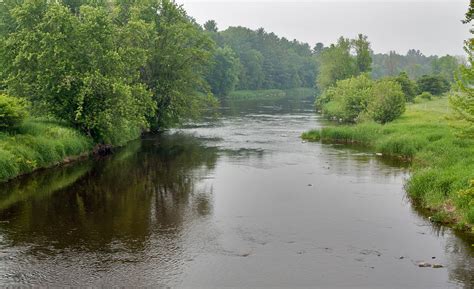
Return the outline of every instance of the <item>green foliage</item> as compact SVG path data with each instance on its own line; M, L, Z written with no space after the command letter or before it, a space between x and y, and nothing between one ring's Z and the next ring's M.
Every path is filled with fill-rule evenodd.
M241 73L239 76L239 81L237 84L238 89L243 90L253 90L262 89L264 86L266 71L265 73L263 65L264 61L264 56L260 51L253 49L249 49L247 50L239 52L239 60L241 64Z
M5 82L10 93L16 96L23 95L29 97L37 112L52 115L58 119L64 120L92 136L98 142L117 144L122 144L140 135L141 131L147 128L146 116L154 111L154 106L151 100L151 95L144 86L138 83L138 68L144 65L146 58L141 39L129 39L140 34L146 35L148 27L138 22L131 21L121 26L115 26L113 16L104 7L80 6L79 16L72 14L69 9L62 5L43 1L27 1L9 11L16 25L15 31L7 35L1 54L1 62L4 68Z
M401 72L394 80L398 83L399 83L405 96L407 102L413 102L417 93L418 89L415 81L411 80L406 72Z
M338 81L335 86L329 88L316 100L316 106L321 109L322 113L328 117L339 120L341 122L358 122L369 119L377 122L384 123L391 121L398 117L403 113L405 106L405 97L399 84L389 80L372 81L366 74L360 76Z
M218 29L217 24L215 20L208 20L203 26L206 31L211 32L218 32Z
M406 72L411 79L417 79L425 75L439 75L452 82L453 75L457 69L457 65L458 61L455 57L447 55L442 57L434 56L426 56L418 50L410 49L405 55L399 54L394 51L384 54L379 53L372 56L373 61L372 70L372 76L376 79L387 77L394 77L402 72Z
M262 28L255 31L242 27L230 27L224 31L219 32L215 39L217 43L220 47L230 46L237 54L241 64L242 68L237 87L240 90L285 89L300 87L313 87L317 69L311 48L308 44L299 42L295 40L291 41L285 38L281 38L273 33L268 33Z
M0 130L5 130L17 127L24 121L28 114L27 111L27 107L26 103L23 99L11 97L0 93Z
M456 92L452 95L450 99L451 105L454 109L458 116L465 120L467 120L471 125L474 124L474 59L473 50L474 52L474 38L471 38L465 42L465 50L468 54L469 66L460 66L459 72L456 83ZM473 10L473 4L471 1L471 5L467 14L466 15L466 22L470 22L472 20ZM474 34L474 30L471 29L471 35Z
M207 75L207 80L209 84L214 95L221 97L227 96L230 91L233 91L237 83L240 72L240 63L238 57L230 47L227 46L223 48L217 48L214 55L214 62L210 69L209 73Z
M440 76L445 79L450 83L454 82L455 78L454 76L457 70L458 70L459 64L457 58L453 56L447 55L433 60L432 65L432 70L434 75L436 75Z
M372 55L371 57L372 52L370 48L370 43L367 36L360 34L359 34L357 39L352 40L352 45L356 53L356 64L358 72L359 73L363 73L370 72L372 63Z
M425 100L432 100L434 96L429 92L425 92L427 91L423 92L419 95L416 97L418 97Z
M148 118L154 130L164 128L178 124L188 119L199 117L207 106L215 104L215 99L211 97L208 85L205 79L205 74L211 59L214 47L213 42L209 35L203 32L199 26L191 20L182 7L170 0L154 1L147 2L136 2L135 10L141 15L140 19L152 27L151 36L147 51L149 57L141 71L141 80L152 92L157 108L156 115Z
M327 141L341 143L352 143L368 146L378 153L407 160L412 160L411 175L406 187L409 196L415 199L423 206L445 214L444 221L448 218L460 224L467 224L474 225L474 196L471 182L474 178L474 140L462 134L463 122L447 119L450 113L446 97L421 104L415 104L409 105L406 112L398 119L390 123L382 125L371 122L366 122L351 126L332 126L317 130L307 132L302 135L303 139L314 141ZM454 212L445 208L456 207Z
M328 48L323 50L318 58L319 66L319 73L317 77L317 85L319 89L323 91L335 84L338 80L342 80L350 77L356 75L357 69L354 57L350 54L351 44L351 40L340 37L336 45L332 45Z
M405 96L399 84L393 81L387 80L380 80L382 81L375 82L371 90L371 97L368 104L367 113L371 119L379 123L386 124L384 123L390 122L401 116L405 110L405 102L406 104Z
M323 91L335 84L338 80L342 80L354 76L369 72L371 69L372 59L371 54L370 43L365 35L359 34L357 38L352 40L340 37L337 44L332 44L329 48L317 47L317 57L319 64L319 73L316 80L318 88ZM351 50L355 50L355 56L351 54Z
M120 145L139 136L141 132L150 128L161 129L199 115L206 106L216 103L210 95L209 87L204 76L214 50L212 39L174 1L166 0L134 1L67 1L62 3L43 0L18 2L8 0L2 7L1 16L5 23L2 27L0 58L2 83L12 96L26 96L32 103L36 114L49 115L66 121L94 138L96 142ZM232 87L235 79L229 77Z
M0 137L0 181L4 181L22 174L30 172L38 168L48 167L62 162L64 158L68 157L77 156L89 152L92 148L92 143L90 139L73 129L67 127L60 123L48 121L28 120L17 128L18 132L14 134Z
M356 122L359 118L366 110L370 96L373 83L368 77L367 75L362 75L358 77L354 77L344 80L338 81L335 86L329 88L317 99L316 104L326 116L337 119L344 122Z
M428 92L434 95L438 96L450 90L450 85L448 81L444 78L442 76L428 75L424 75L419 79L417 81L417 85L419 89L420 92Z

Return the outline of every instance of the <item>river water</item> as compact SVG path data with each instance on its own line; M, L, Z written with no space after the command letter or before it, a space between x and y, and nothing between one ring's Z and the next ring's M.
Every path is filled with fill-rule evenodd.
M435 226L413 207L405 195L403 185L408 175L406 167L380 158L369 152L337 145L301 142L299 135L306 130L319 127L324 123L314 112L310 101L287 101L275 102L247 102L226 104L220 117L158 136L148 136L131 144L109 157L88 160L63 167L47 170L4 184L0 187L0 286L149 286L222 288L293 287L330 288L474 288L474 241L471 236L457 234L446 228ZM419 261L442 264L440 269L417 267Z

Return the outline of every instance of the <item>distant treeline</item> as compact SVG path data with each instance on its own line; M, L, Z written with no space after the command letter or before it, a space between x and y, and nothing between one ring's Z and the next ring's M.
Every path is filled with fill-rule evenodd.
M402 72L406 72L410 78L415 79L422 77L424 75L438 75L443 77L450 82L454 82L454 73L464 60L462 57L457 57L449 55L440 57L438 56L426 56L418 50L410 49L405 56L392 51L386 54L373 54L372 59L373 59L372 74L373 78L382 78L386 76L396 76Z
M370 44L366 36L360 35L358 39L349 40L341 37L337 43L326 46L322 43L318 43L313 47L306 43L279 37L273 33L268 33L262 28L254 30L243 27L231 27L219 32L216 21L210 20L203 25L204 30L208 33L217 45L213 60L213 64L207 78L213 92L216 96L227 96L231 90L286 89L301 87L312 87L324 91L326 83L315 81L321 71L320 67L332 61L346 67L340 70L341 76L336 78L341 79L354 74L354 70L361 69L365 72L369 72L374 79L396 76L404 71L411 79L416 80L426 75L439 76L450 82L454 82L454 73L464 59L448 55L440 57L435 55L426 57L420 50L411 49L404 56L393 51L386 53L374 53L370 48ZM344 62L357 54L357 49L363 49L363 45L367 46L364 57L358 59L363 62L359 64ZM350 67L352 65L363 65L364 61L369 66L365 68ZM340 59L341 53L346 54ZM335 84L331 82L326 85Z
M226 95L229 89L247 90L270 89L287 89L301 87L313 87L317 71L317 65L311 48L309 44L278 37L273 33L268 33L262 28L255 31L244 27L231 27L218 33L216 22L211 20L204 24L205 30L218 45L215 58L216 66L214 67L215 73L211 73L209 81L211 84L223 82L217 78L225 78L225 74L219 73L228 67L232 68L235 79L234 85L225 89L221 86L213 85L213 92L218 95ZM227 62L221 59L227 57Z

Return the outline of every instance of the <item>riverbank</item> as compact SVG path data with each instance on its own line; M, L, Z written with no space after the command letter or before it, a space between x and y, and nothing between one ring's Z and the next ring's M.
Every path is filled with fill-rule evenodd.
M0 182L6 181L21 175L27 174L41 168L48 168L63 163L69 162L75 159L88 154L93 150L94 145L92 139L61 123L52 121L34 119L30 119L24 122L14 133L0 133Z
M357 144L371 148L376 153L380 155L400 158L411 162L411 176L406 185L406 190L409 197L417 204L432 211L432 221L453 224L459 229L474 228L474 163L474 140L465 134L463 128L466 124L461 121L453 119L449 107L447 97L408 106L406 112L398 119L393 122L383 125L372 123L363 123L355 125L338 125L326 127L320 130L315 130L304 133L301 138L310 141L318 141L338 143Z
M242 100L278 100L283 99L289 97L308 97L315 96L316 92L315 88L295 88L291 89L284 90L278 89L250 90L238 90L230 92L228 96L228 100L234 100L238 101Z

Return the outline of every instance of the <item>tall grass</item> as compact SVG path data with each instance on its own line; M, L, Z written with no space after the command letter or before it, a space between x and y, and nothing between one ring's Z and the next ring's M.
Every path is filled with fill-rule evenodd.
M402 158L411 161L411 176L406 185L407 194L424 207L436 211L443 222L453 222L461 227L474 225L474 193L469 189L471 181L474 180L474 139L465 134L463 128L466 124L461 121L452 119L447 99L445 98L408 106L406 113L394 122L383 125L372 123L362 123L352 126L332 126L317 130L304 133L301 138L312 141L320 140L330 142L357 143L372 148L374 152L389 156Z
M14 132L0 134L0 181L6 181L19 175L31 172L39 168L49 167L58 164L68 157L79 156L92 150L93 144L90 139L71 128L69 128L58 122L29 119Z

